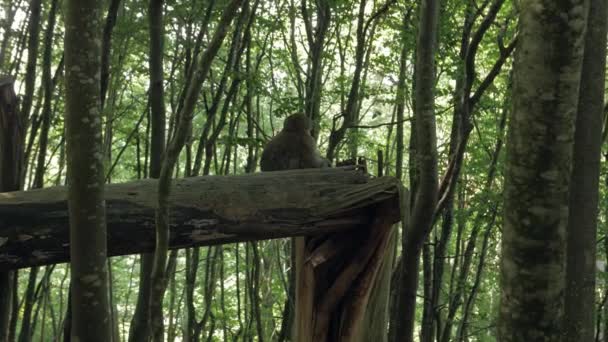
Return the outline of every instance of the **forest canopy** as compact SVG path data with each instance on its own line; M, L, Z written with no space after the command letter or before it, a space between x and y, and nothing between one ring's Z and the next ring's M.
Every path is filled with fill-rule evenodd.
M4 0L0 2L0 191L27 203L37 191L62 200L62 208L31 205L17 211L8 198L0 196L0 260L9 260L8 249L22 243L41 248L46 242L25 233L49 223L64 249L49 263L22 259L14 265L34 267L0 271L0 341L66 341L77 337L89 341L471 341L526 341L535 336L557 341L604 341L608 338L606 206L606 122L605 90L606 0L473 0L316 0ZM321 155L334 166L357 164L368 173L341 177L340 170L289 171L271 181L272 174L257 175L264 146L283 129L284 119L301 112L312 122L310 133ZM237 211L276 202L260 220L274 229L268 236L176 244L172 233L192 215L200 219L200 204ZM336 314L319 310L309 336L292 336L305 327L307 300ZM116 210L121 198L133 195L126 184L145 184L140 201ZM316 226L302 234L308 221L320 217L335 224L328 233ZM321 275L350 275L349 288L339 289ZM122 226L145 233L111 245ZM278 226L298 221L299 233L277 233ZM317 291L304 301L299 295L311 278ZM339 224L374 228L365 236L359 229L345 234ZM239 214L222 216L229 228L240 227ZM402 211L400 220L383 210L387 201ZM306 234L306 240L284 238ZM332 293L344 295L332 302Z

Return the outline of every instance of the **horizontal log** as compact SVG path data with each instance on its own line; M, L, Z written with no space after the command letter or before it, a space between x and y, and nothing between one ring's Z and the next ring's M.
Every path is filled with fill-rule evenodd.
M393 177L372 178L353 167L341 168L298 170L231 176L211 176L180 179L174 182L170 199L171 231L170 248L180 248L342 231L367 226L374 216L376 207L389 201L395 205L390 218L394 223L399 220L399 199L402 185ZM66 190L63 186L44 189L0 194L0 270L65 262L69 261L69 231ZM112 256L148 252L152 252L154 245L154 216L157 186L156 180L142 180L128 183L106 185L105 195L107 211L108 239L108 255Z

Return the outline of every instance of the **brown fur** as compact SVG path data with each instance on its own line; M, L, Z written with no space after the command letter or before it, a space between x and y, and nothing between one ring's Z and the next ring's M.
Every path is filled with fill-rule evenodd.
M314 139L310 134L311 123L305 114L297 113L285 118L283 130L269 141L265 147L261 157L260 165L262 171L275 171L293 169L315 168L328 167L329 163L326 159L321 156L318 150Z

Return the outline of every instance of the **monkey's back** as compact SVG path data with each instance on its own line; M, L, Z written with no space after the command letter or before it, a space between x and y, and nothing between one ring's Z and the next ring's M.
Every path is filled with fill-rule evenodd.
M308 134L300 134L288 131L282 131L271 139L266 146L261 156L260 165L262 171L276 171L293 169L316 168L321 167L318 153L314 139Z

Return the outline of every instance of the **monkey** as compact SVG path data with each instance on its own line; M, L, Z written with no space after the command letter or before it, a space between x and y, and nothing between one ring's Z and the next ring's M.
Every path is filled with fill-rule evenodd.
M266 145L261 156L260 165L262 171L274 171L294 169L317 168L330 167L329 161L321 156L317 148L315 140L310 134L311 126L311 121L304 113L297 113L291 115L285 119L282 131L270 140Z
M304 113L297 113L289 116L284 121L283 129L267 143L262 153L260 164L262 172L294 169L317 168L329 167L329 161L321 156L317 148L315 140L310 134L311 121ZM292 246L294 250L294 266L292 270L295 280L296 304L297 310L293 328L297 330L308 331L312 329L311 322L307 317L312 317L313 303L313 288L305 285L315 283L313 266L307 261L311 255L311 247L307 247L309 238L303 237L294 237ZM296 329L296 325L304 325Z

